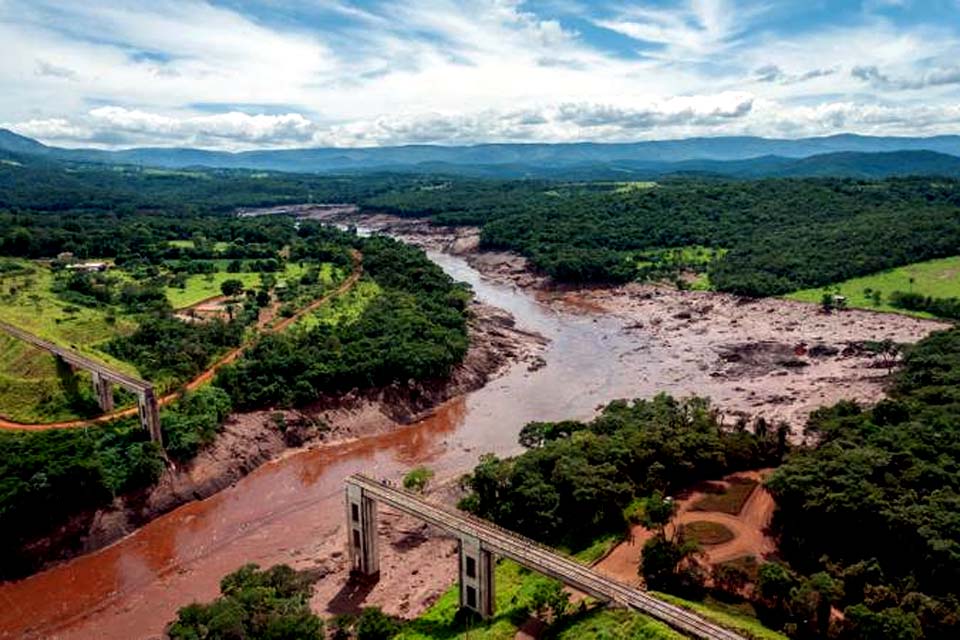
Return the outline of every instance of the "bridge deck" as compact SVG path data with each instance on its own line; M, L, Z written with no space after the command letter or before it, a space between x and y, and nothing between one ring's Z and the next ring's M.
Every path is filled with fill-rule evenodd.
M19 328L4 322L0 322L0 330L20 340L61 358L72 365L85 370L96 372L103 378L126 388L136 393L152 390L152 384L117 370L74 351L43 339Z
M709 640L744 640L743 637L712 623L685 609L659 600L647 593L598 573L574 560L562 555L550 548L479 518L428 502L409 492L383 484L360 474L348 477L347 482L359 487L377 501L453 533L472 536L480 540L485 548L529 568L550 576L578 590L602 600L612 601L645 613L697 638Z

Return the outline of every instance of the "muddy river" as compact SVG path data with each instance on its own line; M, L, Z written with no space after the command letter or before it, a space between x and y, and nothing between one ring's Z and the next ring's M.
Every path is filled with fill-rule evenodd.
M182 604L215 597L220 577L248 561L268 566L277 562L304 563L339 546L343 479L358 470L377 477L399 478L407 468L422 462L448 478L469 470L482 452L505 454L517 451L517 434L526 421L590 417L603 402L622 397L646 396L660 391L709 394L721 400L732 391L710 375L708 362L717 358L713 353L679 356L676 348L655 334L625 328L627 322L611 315L592 315L588 309L564 311L541 303L528 291L488 281L459 257L434 253L430 256L455 278L471 284L480 300L513 313L519 327L539 333L551 340L543 355L548 365L534 372L519 364L482 389L444 404L433 416L409 427L347 443L298 452L256 470L232 487L208 499L186 505L154 521L114 545L17 582L0 585L0 638L95 638L123 640L158 637Z

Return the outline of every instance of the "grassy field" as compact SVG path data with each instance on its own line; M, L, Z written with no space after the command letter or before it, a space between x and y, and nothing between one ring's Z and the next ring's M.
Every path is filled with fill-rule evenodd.
M647 181L636 181L632 182L625 182L617 183L614 189L614 193L621 194L648 190L656 187L658 183Z
M235 279L242 281L245 288L255 288L259 286L262 275L258 272L248 272L230 273L226 272L227 261L216 260L218 272L210 274L197 274L187 277L186 288L167 287L166 291L168 300L175 309L181 309L189 307L209 298L222 295L220 287L222 283L228 280ZM306 272L306 266L301 267L299 263L287 263L285 272L275 274L278 282L291 281L297 281ZM324 264L321 271L321 279L328 285L332 283L334 279L332 265Z
M168 242L169 246L178 248L191 249L195 248L196 244L194 240L172 240ZM219 241L214 243L213 244L213 251L221 253L227 250L231 244L227 242Z
M681 525L682 535L686 538L694 539L702 545L714 545L726 543L734 539L735 535L731 530L722 524L705 521L696 521Z
M29 272L0 276L0 319L48 340L71 348L95 359L106 362L126 372L136 374L135 368L105 354L95 347L119 334L131 333L137 326L131 319L114 316L107 310L71 305L61 300L51 291L53 276L49 268L41 264L22 263Z
M298 326L309 328L322 324L333 326L343 323L348 323L356 320L373 300L380 294L381 290L377 283L367 278L363 278L349 291L337 297L314 312L307 315L298 322Z
M738 515L754 490L759 485L756 481L744 478L733 478L727 487L715 493L709 493L695 503L692 510L699 511L713 511L725 513L732 515Z
M801 290L785 296L790 299L820 304L824 293L833 293L845 296L849 307L889 312L903 313L920 317L930 317L928 314L897 309L889 305L889 296L893 291L915 292L927 296L945 298L960 297L960 256L921 262L863 277L851 279L825 288ZM873 292L880 292L879 305L875 299Z
M403 640L513 640L518 629L528 618L531 599L538 586L549 580L510 561L499 562L496 569L496 613L490 621L465 623L456 618L458 606L458 587L453 587L448 591L421 616L407 624L396 639ZM630 612L598 609L577 614L565 622L558 636L569 640L595 640L619 638L646 638L652 640L679 640L683 637L665 625L645 616Z
M735 631L752 640L788 640L786 636L763 626L752 614L752 607L748 605L730 605L712 600L705 602L697 602L686 600L668 594L652 593L661 599L694 612L715 623Z

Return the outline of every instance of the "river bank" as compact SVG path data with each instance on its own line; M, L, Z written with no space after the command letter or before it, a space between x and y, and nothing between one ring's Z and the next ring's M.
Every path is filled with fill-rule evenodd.
M897 356L877 352L870 343L912 344L934 331L949 328L948 323L893 314L851 309L826 313L817 305L776 298L748 299L717 292L679 290L671 286L637 283L609 287L559 285L531 269L524 257L504 252L481 251L479 228L434 226L422 219L401 218L385 214L333 213L304 214L379 231L427 249L460 256L490 281L531 292L542 304L571 313L611 315L624 320L622 331L656 339L660 346L673 351L673 364L666 373L669 383L680 383L695 369L709 378L700 394L709 396L732 420L763 418L771 422L788 422L794 442L802 440L806 418L813 409L845 399L871 405L881 399ZM641 368L637 372L642 382L649 380Z
M56 530L24 545L14 553L37 571L80 555L88 554L116 542L151 521L190 501L203 500L225 489L265 463L306 449L335 446L360 437L388 432L424 419L427 413L452 398L482 387L517 361L529 367L539 366L544 338L517 328L509 313L475 301L469 308L470 347L464 361L445 379L393 384L389 387L325 396L311 405L294 410L266 410L231 414L214 441L185 464L169 466L154 485L141 491L119 496L106 508L78 513Z

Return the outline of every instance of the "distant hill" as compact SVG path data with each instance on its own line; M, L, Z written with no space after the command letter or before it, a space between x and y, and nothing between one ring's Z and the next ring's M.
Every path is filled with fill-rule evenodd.
M850 134L792 140L751 137L722 137L612 144L590 143L558 144L488 144L469 146L413 145L392 147L346 148L313 148L251 151L235 153L185 148L141 148L113 151L51 147L0 128L0 151L60 160L140 165L171 168L200 167L307 172L329 172L346 173L378 171L441 173L505 178L526 177L569 179L640 179L676 174L703 174L748 178L760 177L845 176L866 178L921 174L960 175L960 136L941 136L924 138L859 136Z

